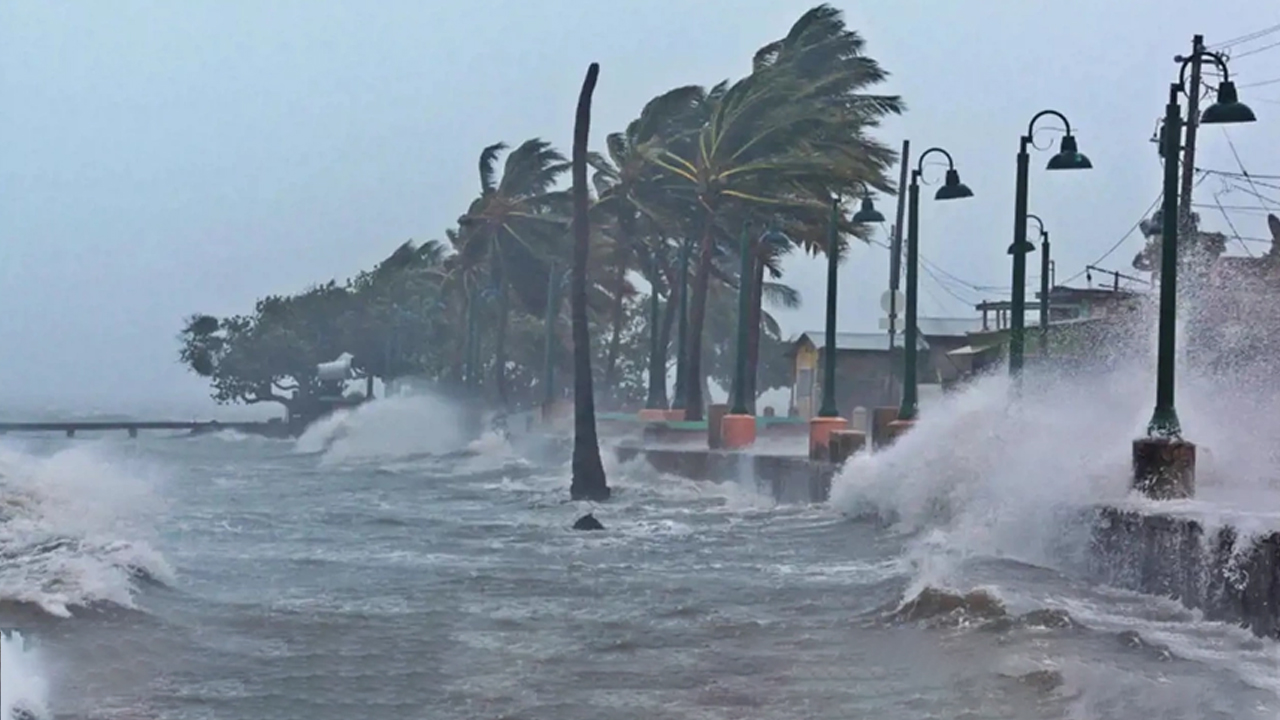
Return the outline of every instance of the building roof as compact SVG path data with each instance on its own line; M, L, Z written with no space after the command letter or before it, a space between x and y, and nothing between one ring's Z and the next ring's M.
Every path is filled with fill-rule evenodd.
M950 318L933 317L918 317L917 326L922 335L931 337L962 338L969 333L982 328L982 319L978 317Z
M889 337L887 331L872 333L856 333L842 332L836 333L836 351L885 352L889 351ZM793 341L793 345L806 341L812 344L816 349L823 349L825 345L825 331L804 331ZM918 338L917 348L922 350L928 348L928 344L925 340L922 333ZM895 347L901 347L903 340L898 338Z

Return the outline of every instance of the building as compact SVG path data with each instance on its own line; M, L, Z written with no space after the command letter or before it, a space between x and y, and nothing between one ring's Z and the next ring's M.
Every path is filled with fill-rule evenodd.
M902 336L895 337L892 349L888 332L870 333L836 333L836 401L841 416L850 417L854 407L869 408L898 405L901 401ZM960 379L965 368L951 357L949 353L968 344L970 332L981 329L981 318L919 318L917 379L921 386L933 386L939 389ZM805 418L816 416L821 404L825 333L821 331L805 331L795 339L790 352L794 368L790 402L792 414Z
M1140 350L1134 345L1136 338L1131 325L1140 313L1143 294L1123 288L1075 288L1057 285L1050 292L1047 334L1049 358L1042 358L1040 351L1039 293L1028 301L1024 324L1026 330L1025 357L1029 364L1051 360L1061 366L1098 367ZM981 315L981 328L968 334L968 343L947 353L957 366L962 367L962 377L973 377L1004 363L1007 353L1011 312L1011 301L985 301L975 306Z

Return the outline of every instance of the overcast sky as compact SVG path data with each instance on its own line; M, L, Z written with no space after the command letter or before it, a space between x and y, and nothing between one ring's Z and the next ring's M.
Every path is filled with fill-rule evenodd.
M674 86L741 77L757 47L780 36L813 3L795 0L419 1L298 0L5 0L0 11L0 400L7 409L50 406L132 411L162 408L208 414L207 387L176 363L176 335L186 314L243 312L263 293L288 292L372 265L403 240L441 237L477 191L476 158L485 144L544 136L568 150L575 96L588 62L601 62L592 139L624 126L650 97ZM990 0L967 2L836 2L892 76L883 90L903 95L910 112L884 126L879 137L894 145L909 137L916 152L934 144L949 148L975 199L953 203L922 202L922 254L935 266L986 293L922 273L922 315L970 315L972 302L1006 289L1017 139L1036 110L1052 107L1068 115L1094 171L1047 175L1048 151L1033 157L1030 207L1053 233L1060 282L1104 255L1159 195L1160 167L1150 138L1177 70L1172 58L1202 32L1210 45L1280 24L1280 6L1268 0L1083 0L1067 3ZM1280 32L1234 47L1233 74L1261 122L1228 131L1249 172L1280 176L1280 83L1244 87L1280 78ZM840 330L876 330L887 274L887 252L875 246L857 249L841 272ZM787 279L804 291L804 308L782 316L788 332L821 327L823 270L811 260L792 261ZM1204 129L1198 166L1239 171L1221 128ZM1260 211L1229 211L1236 229L1245 237L1269 237ZM1136 233L1100 264L1126 271L1142 242ZM1219 198L1224 205L1258 207L1261 201L1238 190ZM1224 184L1211 178L1197 190L1197 202L1212 203ZM1206 228L1230 231L1221 212L1200 207Z

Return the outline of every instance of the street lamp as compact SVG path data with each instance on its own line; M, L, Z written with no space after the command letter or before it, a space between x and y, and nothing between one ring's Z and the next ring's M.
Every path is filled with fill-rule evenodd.
M654 418L663 418L667 409L666 384L666 365L660 359L660 300L658 290L658 250L656 245L649 254L649 278L650 285L649 332L650 337L648 379L648 389L645 408Z
M1051 263L1049 237L1042 220L1036 214L1028 214L1027 218L1036 222L1041 240L1041 261L1040 284L1039 313L1039 346L1040 354L1042 361L1048 354L1049 300L1051 289L1050 279L1051 275L1050 268Z
M838 238L839 198L833 198L829 222L826 253L827 257L827 279L823 363L822 400L816 416L810 420L810 458L824 460L829 458L830 435L833 430L847 429L849 421L839 416L835 387L837 358L836 327L839 249ZM869 189L864 185L860 208L850 219L857 224L867 224L885 221L883 214L875 208Z
M688 330L688 275L691 247L690 239L686 238L682 241L679 257L679 290L677 316L676 378L671 407L675 419L683 420L686 412L685 404L687 364L685 359Z
M1163 143L1164 170L1162 207L1160 212L1161 230L1161 245L1156 404L1148 429L1148 437L1135 440L1133 444L1134 487L1149 496L1158 499L1186 498L1194 495L1195 475L1195 445L1182 439L1180 422L1175 407L1176 329L1178 252L1178 189L1182 123L1179 93L1184 92L1185 70L1196 59L1209 59L1217 65L1222 74L1217 101L1201 114L1200 123L1219 124L1254 122L1256 118L1252 110L1239 101L1234 83L1230 81L1225 57L1218 53L1200 50L1181 61L1178 82L1170 85L1164 122Z
M1046 168L1050 170L1080 170L1093 168L1090 160L1078 150L1076 139L1072 134L1070 123L1063 114L1055 110L1043 110L1033 116L1029 124L1027 133L1021 137L1017 162L1014 241L1007 251L1013 257L1009 355L1009 371L1012 376L1017 377L1023 368L1025 340L1024 334L1025 322L1026 255L1036 249L1027 239L1029 154L1036 122L1044 116L1053 116L1061 120L1065 127L1065 133L1061 141L1059 152L1048 161Z
M921 154L912 173L908 196L908 233L906 279L906 304L905 313L903 394L895 432L904 429L904 425L913 422L918 414L917 359L918 331L917 327L919 215L919 185L926 157L935 152L943 155L949 164L944 183L935 193L935 200L951 200L971 197L973 193L969 187L961 182L950 153L939 147L933 147Z

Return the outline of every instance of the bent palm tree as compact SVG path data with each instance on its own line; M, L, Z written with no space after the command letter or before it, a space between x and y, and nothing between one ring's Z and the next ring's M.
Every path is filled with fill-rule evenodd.
M572 190L574 239L572 285L572 326L574 345L575 431L572 465L571 499L600 501L608 499L611 493L602 464L596 427L587 308L587 267L589 254L590 234L588 211L589 201L587 183L587 146L590 122L591 101L599 70L598 64L592 62L584 80L576 112L572 153Z
M567 168L564 157L546 141L535 138L525 142L506 156L501 179L497 181L495 169L498 157L507 146L500 142L484 149L479 162L481 194L458 221L461 231L468 237L467 248L472 262L483 258L488 266L498 305L499 324L497 329L495 355L495 380L499 402L505 406L508 398L506 379L506 339L510 318L510 292L514 290L526 312L536 314L545 305L549 258L555 256L562 240L565 223L563 212L565 194L552 188Z

